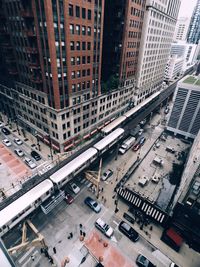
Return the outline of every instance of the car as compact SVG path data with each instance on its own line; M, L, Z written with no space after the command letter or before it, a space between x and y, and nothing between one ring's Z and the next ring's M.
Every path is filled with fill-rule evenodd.
M6 135L10 135L11 133L8 129L4 127L3 129L2 127L2 132Z
M19 145L23 144L22 140L18 139L20 138L15 138L14 141L17 145Z
M103 234L109 238L113 235L114 231L112 227L111 227L100 218L98 218L95 223L95 227L100 230Z
M26 157L24 160L25 163L32 169L36 167L37 166L36 163L33 162L30 158Z
M5 146L9 147L13 144L7 139L3 139L2 142Z
M23 157L24 156L24 152L20 149L15 149L14 151L19 157Z
M160 143L158 141L156 144L155 142L155 147L158 148L160 147Z
M142 120L139 124L141 125L145 125L146 121L146 119Z
M66 204L71 204L74 200L74 198L68 193L66 193L65 196L65 201L68 203Z
M155 265L149 261L146 257L141 254L139 254L136 260L137 265L140 267L156 267L156 265Z
M168 114L170 110L167 106L166 109L164 111L165 114Z
M128 237L131 241L136 242L139 238L139 234L128 224L124 221L121 221L118 227L121 232Z
M132 151L136 151L142 146L138 143L134 145L132 149Z
M145 137L141 137L138 143L142 146L145 142L146 140L146 138Z
M107 171L102 174L101 179L101 180L105 181L106 180L110 177L112 176L113 172L111 169L108 169Z
M1 120L0 123L0 128L4 126L4 124Z
M78 194L80 191L80 187L78 187L75 183L71 183L70 186L71 190L76 194Z
M138 136L141 136L144 131L143 129L140 129L138 133Z
M99 213L101 211L101 207L98 202L97 202L90 197L86 197L84 201L84 203L88 206L94 211L97 213Z
M31 150L31 156L37 161L41 159L41 157L37 152L33 150L32 152Z

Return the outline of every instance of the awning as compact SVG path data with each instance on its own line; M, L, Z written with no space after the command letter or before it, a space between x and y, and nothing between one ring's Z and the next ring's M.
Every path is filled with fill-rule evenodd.
M105 126L103 125L99 126L98 125L97 129L100 130Z
M64 146L64 151L66 151L74 146L74 144L71 144L69 145L65 147Z
M180 247L183 242L183 238L172 228L171 228L169 229L168 229L166 233L169 238L173 241L174 241L175 244Z
M52 146L55 150L59 151L61 149L59 147L54 144L52 144Z
M109 121L108 121L104 123L104 126L109 124L111 122Z
M45 138L44 137L43 141L48 144L50 144L49 140Z
M84 136L83 139L86 139L90 137L90 134L88 134Z
M90 133L92 135L96 133L97 131L97 129L96 129Z

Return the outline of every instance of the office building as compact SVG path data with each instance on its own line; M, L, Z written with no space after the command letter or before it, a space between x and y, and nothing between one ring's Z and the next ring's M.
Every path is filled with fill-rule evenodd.
M134 84L137 68L137 63L139 52L141 36L142 29L145 9L145 1L138 1L124 0L126 1L117 0L115 1L109 0L105 2L104 23L103 46L102 69L102 76L103 86L105 87L105 91L110 89L109 85L114 78L121 85Z
M143 27L140 45L140 49L139 53L137 75L136 74L137 103L139 103L156 91L160 89L163 82L165 69L170 54L170 50L177 18L180 6L180 0L168 1L152 1L148 0L146 3L146 9L143 23Z
M174 80L174 79L182 74L183 66L184 62L184 58L183 57L171 56L166 66L165 73L164 81L165 79L165 81L169 81Z
M200 26L199 28L200 22L200 0L197 0L197 3L194 9L190 23L188 31L187 39L188 43L198 44L200 39Z
M192 76L188 75L178 82L174 96L173 100L174 104L167 124L167 129L175 134L179 134L187 138L195 138L200 128L200 80L198 76Z
M187 34L190 21L190 18L186 17L181 17L179 18L178 18L175 29L173 40L176 41L186 41L187 37Z

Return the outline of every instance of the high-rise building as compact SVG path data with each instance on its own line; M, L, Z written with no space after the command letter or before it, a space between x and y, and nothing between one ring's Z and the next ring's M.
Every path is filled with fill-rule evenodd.
M113 1L109 0L105 2L104 23L103 46L102 71L102 75L103 87L105 86L109 90L109 86L112 80L114 79L119 82L120 85L126 85L132 83L133 85L136 75L137 67L137 63L139 52L142 28L145 10L145 1L117 0Z
M173 100L174 104L167 125L167 129L175 134L179 134L188 138L195 138L200 128L200 79L196 76L192 76L188 75L178 82L176 90L174 96Z
M170 0L162 1L158 0L154 1L150 0L146 0L146 10L143 23L143 27L140 45L137 74L136 76L137 98L137 102L138 104L154 92L160 89L163 82L165 69L170 53L171 44L173 37L174 31L179 10L181 1L179 0Z
M189 43L198 44L200 39L200 29L199 24L200 26L200 0L197 0L197 3L194 9L190 23L187 38L187 40Z
M171 56L166 66L165 73L165 78L164 76L165 81L170 81L174 79L180 75L182 74L183 67L184 63L184 59L183 57Z
M181 17L179 18L178 18L175 29L173 40L176 41L185 41L187 38L187 34L190 21L190 18L186 17Z

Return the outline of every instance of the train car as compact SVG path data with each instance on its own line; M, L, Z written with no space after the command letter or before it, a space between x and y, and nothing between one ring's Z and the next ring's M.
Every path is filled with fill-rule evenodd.
M50 176L51 181L56 185L58 189L61 188L70 180L77 174L90 165L97 157L97 150L94 148L89 148L78 156L68 163L66 165Z
M0 211L0 236L4 235L7 232L16 225L23 219L26 217L39 206L43 202L54 192L54 188L53 183L49 180L47 179L42 182L14 201L5 208L4 209Z
M124 134L124 129L120 128L119 128L115 130L94 145L93 147L97 149L98 151L98 155L101 155L110 148L122 138Z
M122 116L119 117L113 121L103 128L102 127L101 132L103 136L107 135L118 127L120 127L126 119L126 117L122 115Z

